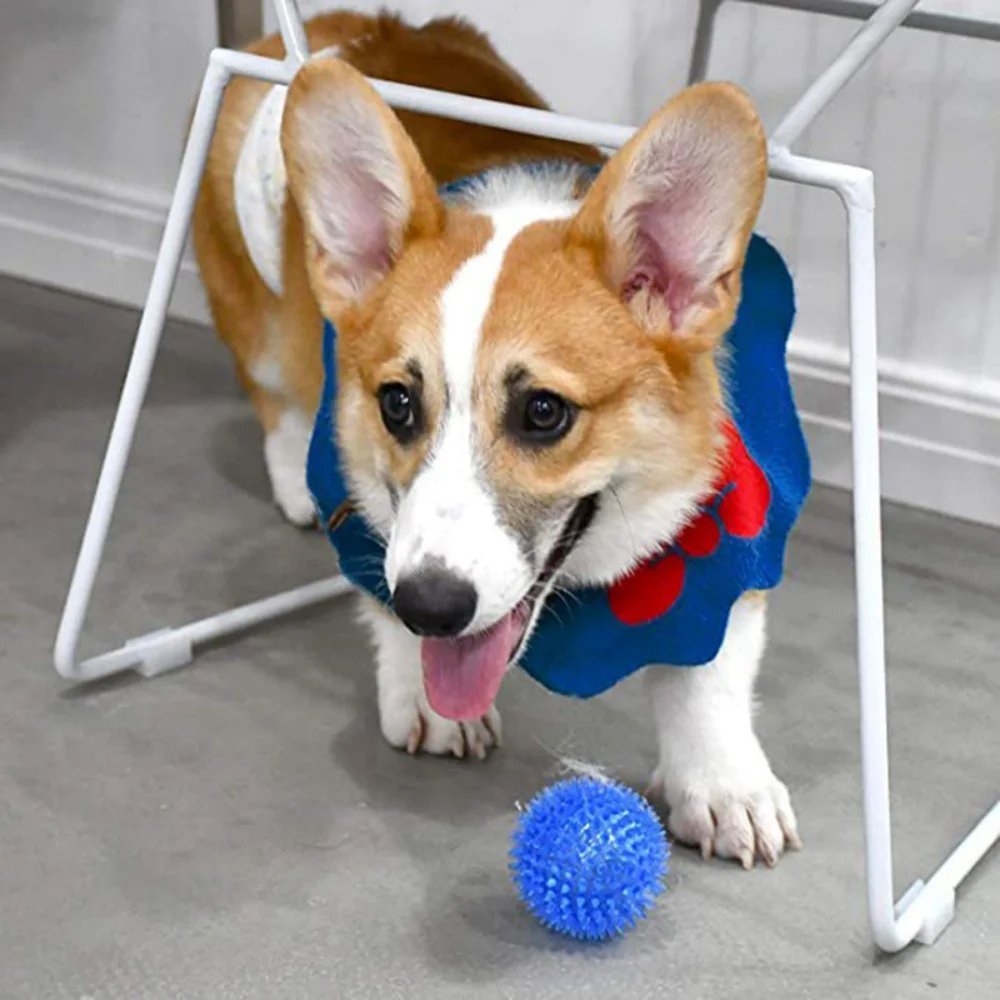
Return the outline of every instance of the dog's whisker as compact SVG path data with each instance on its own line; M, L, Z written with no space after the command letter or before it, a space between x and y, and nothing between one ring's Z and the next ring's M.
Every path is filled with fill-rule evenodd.
M619 510L624 524L629 536L630 547L630 551L634 553L639 553L640 549L624 506L618 493L617 488L613 485L609 485L608 489L614 499Z

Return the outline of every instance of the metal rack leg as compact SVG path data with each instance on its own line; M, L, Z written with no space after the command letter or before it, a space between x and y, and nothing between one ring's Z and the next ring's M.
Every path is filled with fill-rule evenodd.
M778 178L834 190L841 197L847 213L850 310L853 489L855 541L858 658L865 849L869 915L875 944L884 951L897 952L913 941L931 944L953 918L956 888L1000 838L1000 801L993 805L926 882L917 880L896 903L893 888L886 684L878 408L878 377L873 174L865 169L798 156L781 147L771 147L770 174Z
M77 647L151 374L206 158L226 85L234 68L287 78L288 70L270 60L252 60L242 54L218 49L211 55L202 85L150 287L57 636L54 654L55 666L62 676L76 681L91 680L133 667L148 675L184 665L192 659L194 644L347 591L347 584L340 578L323 581L176 629L162 629L130 641L117 650L80 662L77 658Z
M957 886L1000 837L1000 801L985 815L926 884L918 880L896 905L894 901L889 781L880 477L873 178L863 170L854 184L840 189L848 215L848 255L850 294L851 388L854 522L863 791L869 915L876 944L885 951L895 952L914 941L932 944L953 918Z
M829 188L839 193L847 212L850 313L853 487L861 742L866 867L869 912L874 941L884 951L897 952L914 940L930 945L953 918L956 887L1000 837L1000 801L985 815L926 883L918 881L895 904L892 869L892 842L889 786L879 440L874 178L870 171L841 164L824 163L795 155L788 148L914 9L917 0L884 0L846 46L787 113L773 134L770 152L772 175Z

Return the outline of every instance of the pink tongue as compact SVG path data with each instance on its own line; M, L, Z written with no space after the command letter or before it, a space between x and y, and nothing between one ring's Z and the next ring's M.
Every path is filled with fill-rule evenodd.
M431 707L442 716L455 720L475 720L486 714L495 699L521 629L520 617L513 611L483 633L452 639L424 638L420 644L425 691Z

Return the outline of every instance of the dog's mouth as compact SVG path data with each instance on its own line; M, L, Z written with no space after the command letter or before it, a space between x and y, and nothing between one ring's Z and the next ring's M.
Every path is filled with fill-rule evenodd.
M597 509L597 495L590 495L577 502L545 561L542 569L525 596L504 617L482 632L456 638L425 637L420 645L425 692L431 707L440 715L453 720L473 720L485 715L494 701L508 667L517 660L557 573L590 524Z

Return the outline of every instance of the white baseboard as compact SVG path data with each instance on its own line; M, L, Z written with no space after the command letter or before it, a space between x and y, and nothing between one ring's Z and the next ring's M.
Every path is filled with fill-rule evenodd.
M984 380L969 380L932 367L887 361L881 366L880 403L882 478L883 496L894 501L1000 527L1000 384ZM849 365L846 353L796 336L791 347L789 361L799 409L808 438L816 481L846 487L851 485Z
M168 204L167 198L147 191L108 186L93 179L42 171L0 158L0 272L138 307L144 302ZM888 361L882 366L883 490L887 498L1000 527L1000 382L972 380L931 367ZM797 335L789 354L797 398L807 432L817 481L848 487L851 481L848 361L845 352ZM207 323L207 307L192 259L184 258L171 306L172 315Z
M87 295L141 307L145 299L168 206L168 199L153 192L107 185L92 177L76 176L0 158L0 272ZM171 316L208 323L208 309L193 261L188 253L182 264L170 307Z

